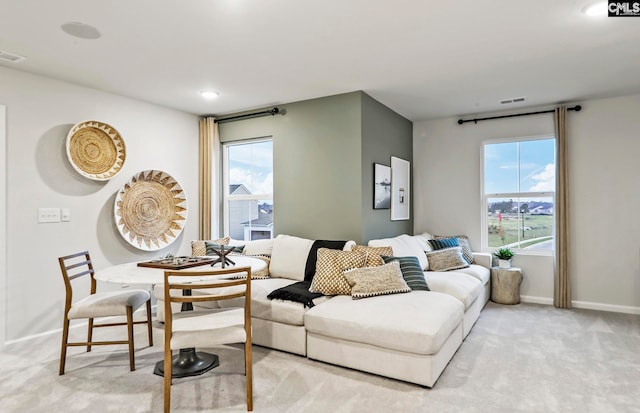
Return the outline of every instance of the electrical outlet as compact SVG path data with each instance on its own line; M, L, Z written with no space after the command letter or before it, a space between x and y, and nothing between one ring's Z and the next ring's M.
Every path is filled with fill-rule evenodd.
M38 223L53 223L62 221L61 220L60 208L38 208Z

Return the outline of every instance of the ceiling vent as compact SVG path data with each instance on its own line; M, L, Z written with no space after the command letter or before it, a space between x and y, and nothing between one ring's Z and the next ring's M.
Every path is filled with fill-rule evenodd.
M519 97L515 98L511 98L498 101L502 104L508 104L524 102L527 99L524 97Z
M12 53L0 50L0 61L3 61L13 63L18 63L26 59L25 57Z

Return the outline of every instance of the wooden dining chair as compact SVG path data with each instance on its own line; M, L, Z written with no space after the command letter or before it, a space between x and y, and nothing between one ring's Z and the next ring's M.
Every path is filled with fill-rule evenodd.
M151 315L150 292L143 290L132 290L97 293L92 262L88 250L74 254L58 258L66 290L61 353L59 374L63 375L65 371L66 354L68 346L86 346L87 353L91 351L91 347L95 345L129 344L129 352L130 370L135 371L133 324L147 324L149 346L153 346ZM126 325L128 330L128 339L115 341L92 341L93 328L118 326ZM86 342L68 342L70 319L88 319L88 329ZM90 277L90 294L74 303L73 298L73 290L71 281L87 275ZM94 317L126 316L127 322L118 322L94 324ZM133 321L133 312L146 302L147 321Z
M164 413L170 412L172 375L172 350L193 347L211 347L225 344L244 343L247 411L253 411L252 382L251 290L251 266L205 271L165 271L164 280L165 329L164 356ZM193 311L184 311L172 314L171 303L188 303L226 300L244 297L244 307L221 308ZM171 290L189 290L196 286L204 295L190 295L172 294ZM238 279L238 275L245 273L246 277Z

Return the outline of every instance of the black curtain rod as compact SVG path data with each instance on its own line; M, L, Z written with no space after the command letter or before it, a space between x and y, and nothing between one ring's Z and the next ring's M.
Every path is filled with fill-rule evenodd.
M251 117L255 117L262 116L271 115L273 116L281 112L278 107L274 107L274 108L258 112L244 114L217 119L214 121L218 123L235 120Z
M525 113L498 116L482 118L465 120L461 119L458 120L458 124L461 125L467 122L472 122L476 123L480 121L496 119L515 117L542 114L548 113L552 113L556 110L544 110L546 111L541 111ZM566 109L570 111L573 110L577 112L581 110L582 108L579 104L574 107L570 107Z

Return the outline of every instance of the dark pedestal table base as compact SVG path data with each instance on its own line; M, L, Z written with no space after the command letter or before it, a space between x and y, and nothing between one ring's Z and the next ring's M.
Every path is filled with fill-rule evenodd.
M172 357L172 378L177 378L201 375L202 374L218 366L219 362L217 355L204 352L196 352L194 348L189 348L185 349L180 349L179 354ZM160 376L164 376L164 361L157 362L153 373Z

